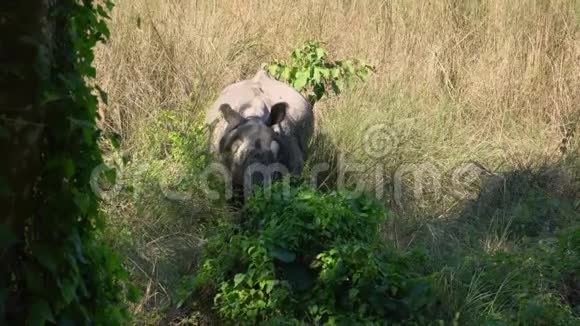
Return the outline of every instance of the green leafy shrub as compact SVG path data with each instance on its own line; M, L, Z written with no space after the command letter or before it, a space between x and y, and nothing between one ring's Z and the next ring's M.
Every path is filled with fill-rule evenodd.
M207 148L207 129L200 123L191 123L191 117L184 117L181 111L158 111L147 124L143 125L138 135L141 143L135 145L130 153L130 157L125 157L117 148L109 156L112 167L121 172L123 180L118 181L123 187L114 202L129 202L139 212L144 212L166 218L167 221L175 220L175 216L190 215L193 209L209 209L209 204L219 206L220 203L209 202L206 194L207 186L219 192L219 187L223 186L220 182L219 176L211 174L207 178L207 185L202 183L200 177L211 160L211 156Z
M302 47L292 51L290 63L287 63L277 60L263 66L268 70L269 74L278 79L287 82L299 91L303 91L310 102L314 104L324 96L329 94L331 90L337 95L343 91L345 86L350 87L356 78L366 82L369 74L375 69L372 66L358 59L351 59L331 61L328 57L328 52L322 47L320 42L311 40L306 42Z
M184 298L212 298L218 315L226 322L250 324L260 323L265 324L375 324L420 321L428 315L429 309L434 303L430 278L422 276L420 267L426 258L418 253L402 253L384 244L378 228L385 221L386 213L378 203L369 197L337 192L322 194L305 187L291 188L285 195L280 184L274 187L271 198L266 198L264 192L258 192L245 207L245 222L241 225L225 224L206 245L205 258L197 275L187 281L183 291ZM202 299L195 304L205 304Z

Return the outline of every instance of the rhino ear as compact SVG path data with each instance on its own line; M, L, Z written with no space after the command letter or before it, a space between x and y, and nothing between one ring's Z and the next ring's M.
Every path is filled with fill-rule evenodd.
M267 125L271 127L272 126L279 123L285 119L286 113L288 105L286 102L281 102L272 106L269 117Z
M244 118L237 112L233 110L229 104L222 104L219 108L219 109L227 123L231 126L235 126L240 125Z

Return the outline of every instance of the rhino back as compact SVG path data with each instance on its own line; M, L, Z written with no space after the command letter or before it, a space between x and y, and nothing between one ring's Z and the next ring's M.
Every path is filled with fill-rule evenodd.
M274 130L282 137L287 137L289 141L299 146L300 150L304 150L313 132L314 124L314 118L311 105L300 93L288 85L272 78L264 71L260 70L252 79L240 81L227 86L220 94L218 98L206 113L206 123L210 125L215 124L212 132L211 143L213 150L217 151L219 141L223 136L227 127L219 111L219 107L226 103L246 117L251 115L260 117L265 120L269 115L269 111L274 104L285 101L288 105L285 119L278 125L274 126Z
M311 104L297 91L287 84L274 79L267 75L266 71L259 71L256 75L253 80L259 84L265 95L272 104L280 102L285 102L289 105L286 114L286 118L274 130L282 135L295 138L298 142L301 149L304 150L313 132L314 124L314 118Z

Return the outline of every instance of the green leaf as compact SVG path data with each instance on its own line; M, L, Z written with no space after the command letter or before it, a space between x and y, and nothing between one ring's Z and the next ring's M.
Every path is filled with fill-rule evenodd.
M367 81L369 75L369 71L366 69L362 69L357 72L357 76L363 81Z
M43 244L37 244L32 247L32 254L40 264L51 272L56 274L58 264L57 259L57 255L58 251L53 247Z
M354 68L353 61L351 60L347 60L343 62L343 66L346 72L350 75L354 74Z
M294 253L284 249L280 248L275 248L271 250L270 249L270 254L275 258L283 262L288 263L292 262L296 259L296 255Z
M92 67L88 67L86 71L86 75L91 78L95 78L96 76L96 68L95 68L91 66Z
M86 264L88 262L87 261L84 256L83 251L84 253L84 248L83 243L77 230L75 230L70 234L69 239L74 247L76 255L76 258L82 263Z
M320 68L316 67L314 67L313 70L312 78L316 84L320 83L321 79L321 75Z
M42 299L37 298L31 303L28 319L28 325L34 326L38 325L39 326L44 326L47 322L56 323L50 306L46 301Z
M326 51L325 50L321 48L317 48L316 51L316 58L319 60L323 59L326 55Z
M353 288L349 290L349 299L353 300L359 293L359 290L355 288Z
M279 66L275 64L273 64L268 67L268 74L275 77L275 75L276 77L279 69Z
M59 282L59 286L64 300L64 304L67 305L71 303L72 302L77 300L76 289L76 287L74 283L69 280L65 278Z
M344 82L341 80L334 80L332 83L332 87L335 94L339 94L343 91L344 87Z
M239 273L235 275L234 280L234 287L238 287L238 285L244 281L247 275Z
M285 81L289 81L291 77L291 68L285 66L281 74L281 79Z
M296 73L296 78L293 84L293 87L299 91L303 89L307 83L308 81L309 75L309 71L301 70Z
M315 100L317 101L321 99L326 93L326 90L323 84L318 84L314 86L313 91L315 96Z
M106 18L110 18L107 11L103 6L99 5L98 5L96 9L97 9L97 12L101 17Z
M62 94L55 90L50 89L46 89L43 93L41 99L41 104L43 105L60 100L66 98Z
M81 215L85 215L88 214L91 207L91 198L88 194L80 192L78 192L73 195L73 200L76 206L79 208Z
M340 75L340 68L336 67L330 69L330 74L333 79L335 79L339 77Z
M66 178L70 178L74 175L75 171L75 167L74 162L70 159L64 159L62 163L63 171L64 175Z
M276 280L270 280L266 281L266 293L270 294L277 283L278 285L278 281Z
M97 89L99 93L99 95L104 104L107 105L108 103L108 94L98 86L96 86Z

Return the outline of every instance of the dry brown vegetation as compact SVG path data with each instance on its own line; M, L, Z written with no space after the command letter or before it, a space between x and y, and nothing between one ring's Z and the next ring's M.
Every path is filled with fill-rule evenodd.
M375 65L377 70L366 84L357 86L338 97L326 99L316 105L318 133L326 140L313 143L312 160L328 157L328 151L342 150L368 166L381 164L392 173L403 163L430 162L446 171L467 160L476 161L491 170L508 170L561 161L563 156L560 146L567 133L576 129L577 138L580 119L580 0L533 1L529 0L502 1L498 0L377 1L331 0L124 0L117 3L110 25L112 33L111 41L97 50L98 82L109 94L109 105L105 107L104 129L122 134L125 149L130 152L147 146L141 134L161 110L177 111L185 120L200 121L206 107L225 85L252 75L262 63L277 58L286 58L291 50L310 38L320 40L332 56L362 58ZM361 149L364 131L377 122L390 125L393 142L390 156L382 158L365 157ZM438 203L444 207L428 207L427 211L447 211L455 202L449 200ZM568 154L578 150L578 139L567 139ZM572 169L578 168L579 161L572 158Z
M580 109L580 39L578 25L580 14L577 1L312 1L201 1L145 0L118 2L111 25L113 36L109 44L99 49L97 59L100 83L109 93L111 104L106 110L108 126L126 136L153 111L186 105L194 112L200 112L222 86L253 74L261 63L273 58L285 58L290 50L308 39L318 39L327 43L328 51L339 57L349 56L364 58L378 67L378 72L365 88L320 105L331 116L344 107L346 114L363 111L366 117L381 113L399 121L407 127L437 125L437 135L427 135L432 139L442 135L439 129L446 130L449 146L456 139L467 150L486 142L498 148L496 155L529 154L547 154L553 152L562 137L560 127L571 122ZM397 107L395 113L387 100L395 96L405 96L416 100L415 108ZM419 133L434 133L426 128L417 128Z

